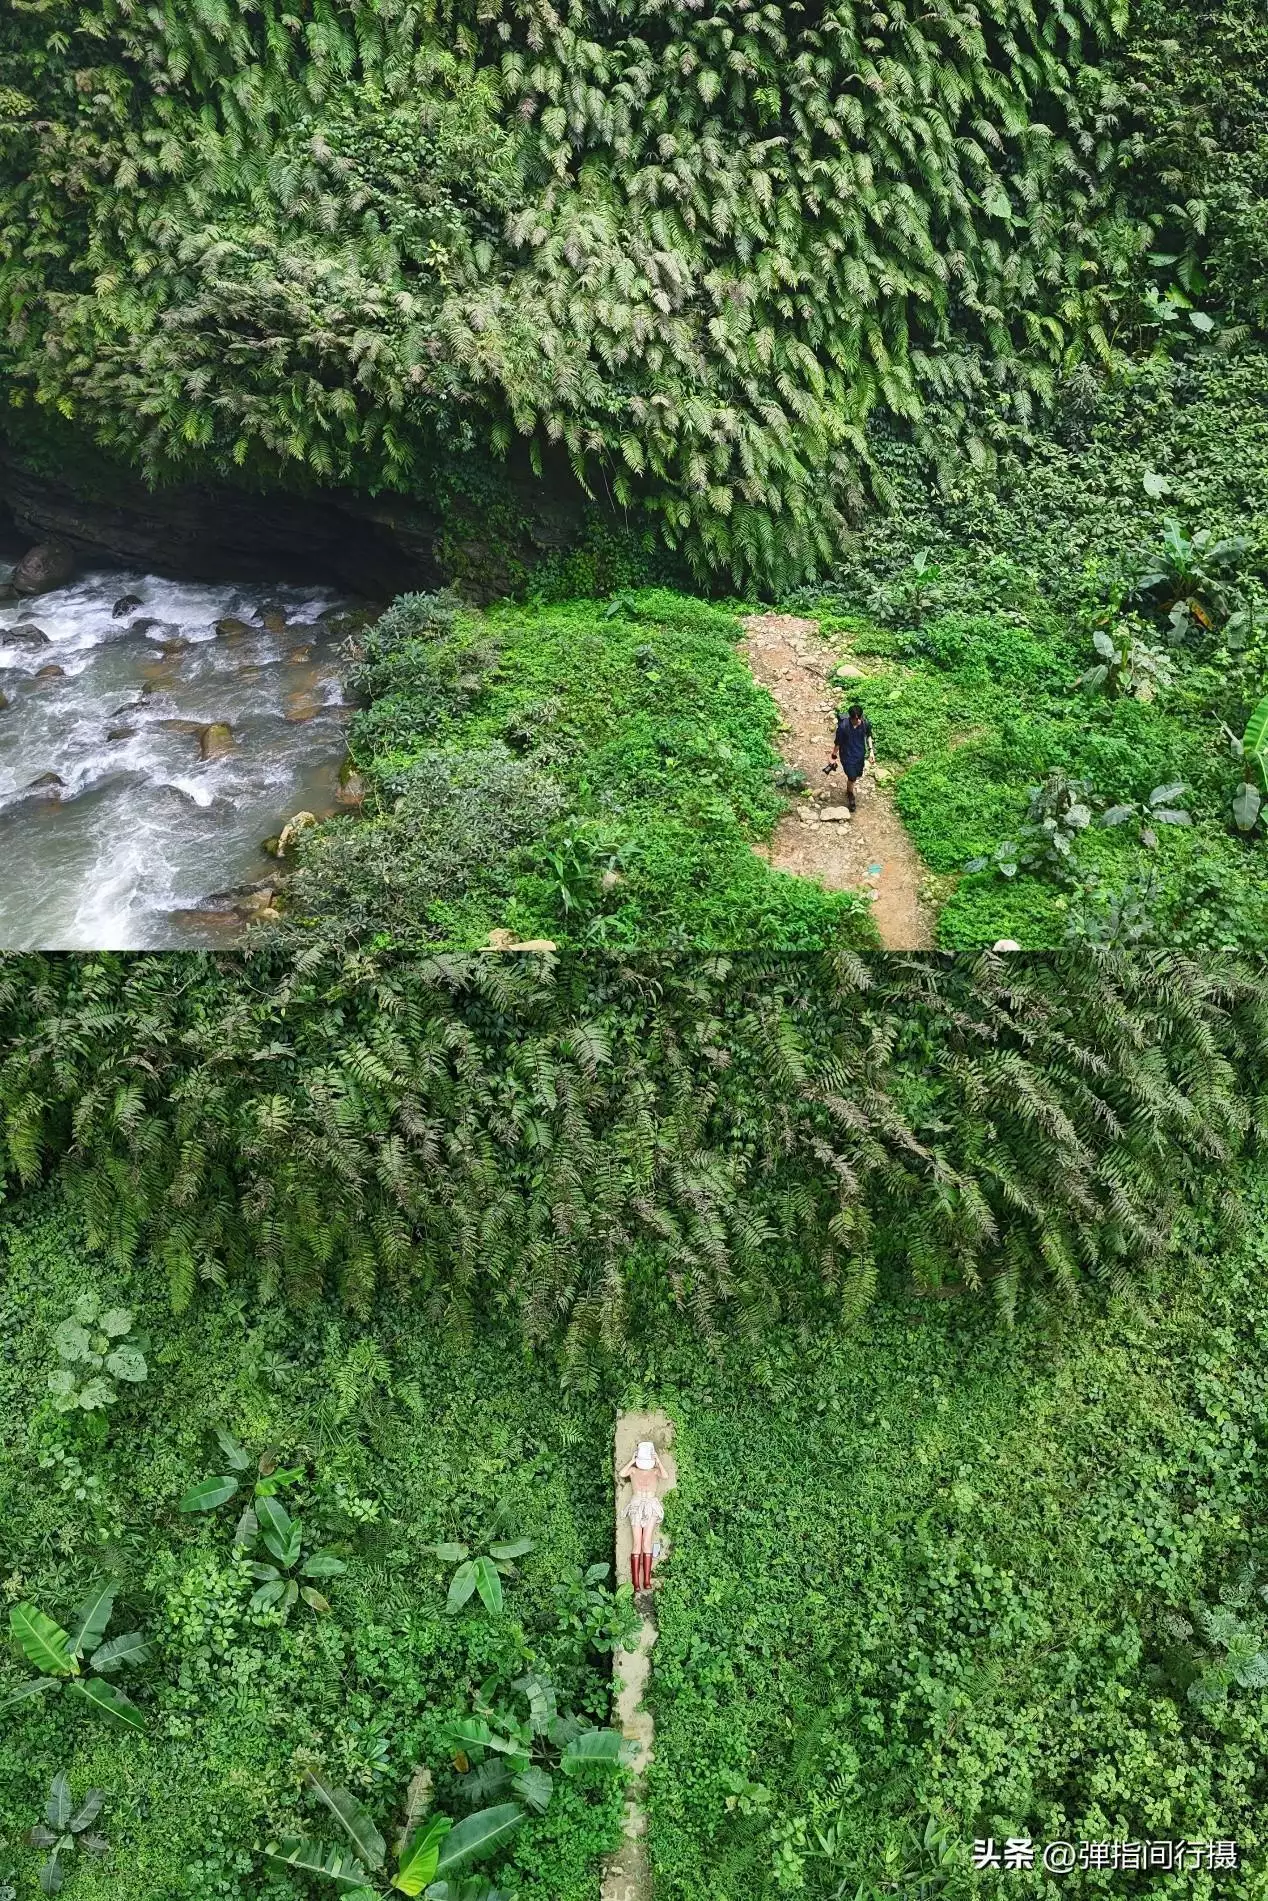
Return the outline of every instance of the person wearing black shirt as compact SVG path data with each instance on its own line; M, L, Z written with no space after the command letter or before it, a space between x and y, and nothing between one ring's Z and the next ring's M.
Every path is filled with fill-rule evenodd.
M849 708L847 714L838 718L832 755L832 763L839 761L845 773L847 784L847 806L852 813L856 808L855 786L862 776L869 758L875 760L872 726L864 716L862 706L856 703Z

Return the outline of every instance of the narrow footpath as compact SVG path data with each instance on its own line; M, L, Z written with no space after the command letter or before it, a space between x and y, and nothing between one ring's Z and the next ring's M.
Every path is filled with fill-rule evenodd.
M871 897L877 930L885 950L924 950L934 948L933 917L920 892L927 874L904 829L882 778L870 765L857 791L857 814L848 813L844 775L822 773L831 751L836 703L851 697L850 687L830 683L834 671L857 683L857 697L876 723L878 710L868 704L866 671L827 645L816 621L780 615L754 615L744 619L745 639L740 647L756 680L768 689L780 709L783 727L777 743L785 762L803 771L814 798L800 798L778 825L769 847L759 849L775 869L816 880L832 891L862 891Z
M641 1623L633 1648L614 1653L613 1668L617 1688L615 1719L633 1755L622 1842L607 1864L600 1901L651 1901L653 1884L647 1847L646 1774L654 1753L654 1720L643 1700L649 1681L657 1628L653 1596L662 1579L653 1571L652 1590L636 1598ZM662 1498L676 1483L676 1465L671 1449L675 1426L666 1413L657 1411L619 1413L614 1433L614 1470L620 1471L633 1456L639 1441L652 1440L670 1477L658 1490ZM619 1481L615 1487L615 1581L618 1586L628 1575L633 1536L628 1520L621 1515L624 1498ZM668 1555L668 1539L661 1526L656 1564Z

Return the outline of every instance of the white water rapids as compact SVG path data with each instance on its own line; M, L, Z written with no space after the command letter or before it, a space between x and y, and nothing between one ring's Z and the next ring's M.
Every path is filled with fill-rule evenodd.
M204 909L208 897L266 877L278 867L261 847L296 810L331 811L345 745L338 631L318 618L342 606L332 593L278 586L238 587L178 583L126 572L100 570L59 591L0 604L0 949L140 949L221 944L238 926L231 910L222 922ZM204 732L214 722L230 726L233 740ZM216 632L216 623L227 619L246 624Z

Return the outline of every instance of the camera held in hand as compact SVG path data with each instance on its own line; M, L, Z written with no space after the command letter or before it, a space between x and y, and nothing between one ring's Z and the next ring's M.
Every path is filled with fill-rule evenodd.
M839 769L839 762L835 759L829 761L822 770L826 774L836 773Z

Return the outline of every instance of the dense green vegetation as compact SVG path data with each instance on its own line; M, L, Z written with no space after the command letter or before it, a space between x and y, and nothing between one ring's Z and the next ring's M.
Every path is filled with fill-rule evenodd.
M828 589L810 590L794 604L823 613L825 631L880 672L865 692L881 756L903 767L896 800L909 832L944 887L939 942L965 948L1006 937L1039 949L1075 940L1256 949L1268 935L1264 762L1239 747L1268 688L1268 357L1200 345L1145 365L1110 389L1068 396L1057 434L1006 476L930 493L909 450L888 451L898 508L868 528ZM1033 789L1049 783L1044 815L1079 800L1093 822L1067 832L1068 856L1025 834ZM1151 823L1150 794L1165 787L1163 808L1187 814L1189 824Z
M675 1548L656 1657L657 1752L652 1819L657 1896L672 1901L992 1894L1261 1895L1268 1791L1268 1636L1265 1460L1268 1182L1259 1179L1249 1244L1228 1252L1202 1219L1185 1229L1185 1263L1156 1308L1112 1303L1080 1327L1060 1305L1033 1312L1010 1336L928 1301L878 1312L861 1334L771 1356L765 1393L722 1371L703 1387L686 1373L678 1399L680 1485L670 1505ZM1237 1838L1241 1874L971 1873L970 1842L1028 1835L1037 1842Z
M110 1854L67 1856L67 1889L87 1901L174 1901L183 1896L279 1901L338 1890L267 1869L263 1851L294 1836L344 1840L314 1799L308 1772L350 1790L392 1844L417 1769L432 1772L432 1814L464 1815L508 1799L475 1764L490 1753L468 1743L466 1772L455 1769L455 1729L482 1703L524 1717L518 1680L551 1679L559 1713L606 1725L610 1692L610 1637L628 1627L629 1600L585 1571L611 1558L610 1414L596 1404L561 1397L506 1341L447 1341L410 1311L382 1312L369 1330L328 1304L304 1318L229 1292L176 1322L164 1289L148 1275L109 1272L57 1198L42 1197L0 1228L0 1569L6 1639L12 1612L29 1601L65 1628L102 1577L117 1585L112 1631L141 1633L149 1648L128 1670L93 1679L122 1692L132 1715L116 1722L71 1694L42 1694L4 1708L0 1737L0 1889L11 1850L22 1896L34 1893L41 1856L18 1840L41 1817L50 1777L65 1769L78 1798L92 1785L108 1793L100 1823ZM620 1772L555 1773L547 1810L526 1820L497 1858L471 1868L528 1901L593 1901L598 1856L616 1840L622 1805ZM96 1288L131 1311L146 1342L147 1376L103 1410L58 1410L48 1385L60 1362L54 1338L85 1293ZM272 1477L274 1499L337 1564L304 1587L318 1601L270 1602L259 1564L271 1552L235 1544L235 1526L259 1470ZM500 1536L532 1547L513 1562L497 1611L474 1596L455 1613L445 1609L453 1563L430 1546L488 1537L501 1510ZM238 1495L222 1510L181 1511L180 1502L208 1472L232 1474L226 1458L243 1463ZM33 1672L6 1640L0 1703Z
M704 12L614 0L576 7L256 0L41 0L0 18L0 367L16 395L76 417L98 439L154 473L238 471L262 481L428 490L438 461L478 469L510 448L574 472L616 507L643 505L697 566L786 584L833 557L843 520L867 490L870 422L900 421L935 458L988 460L999 421L1024 422L1079 363L1107 363L1208 302L1257 321L1263 256L1263 26L1249 0L1204 0L1184 10L1087 0L1041 14L1021 1L862 8L847 0L801 12L735 0Z
M101 1786L107 1857L71 1856L68 1884L87 1901L218 1896L265 1901L333 1891L267 1868L265 1850L292 1833L339 1838L313 1797L309 1772L352 1791L391 1842L418 1766L431 1769L433 1811L461 1816L472 1771L454 1768L456 1728L482 1697L509 1708L511 1679L549 1671L561 1706L601 1724L607 1716L606 1643L628 1614L583 1568L609 1556L611 1412L654 1396L678 1417L679 1480L654 1682L658 1730L651 1810L657 1891L671 1901L885 1894L994 1892L966 1867L972 1838L1238 1838L1247 1870L1241 1877L1185 1878L1186 1893L1256 1896L1264 1814L1264 1406L1265 1181L1251 1178L1246 1240L1199 1208L1181 1219L1178 1257L1147 1298L1095 1295L1078 1316L1061 1294L1030 1298L1011 1332L964 1303L893 1297L847 1328L830 1321L712 1357L668 1330L611 1369L592 1398L562 1393L553 1354L525 1354L515 1331L481 1319L465 1340L392 1297L355 1322L328 1298L298 1315L246 1288L212 1289L179 1318L148 1270L109 1268L58 1191L32 1196L0 1227L0 1544L7 1613L30 1601L65 1624L104 1574L117 1586L111 1631L140 1631L150 1650L120 1679L143 1728L119 1727L69 1694L37 1696L7 1710L0 1738L0 1845L16 1862L19 1896L33 1893L41 1856L18 1842L61 1768L77 1793ZM594 1901L598 1860L619 1829L619 1779L554 1775L551 1801L482 1872L523 1901ZM89 1286L131 1309L147 1370L102 1410L60 1410L49 1387L60 1331ZM347 1567L318 1581L325 1608L264 1602L233 1528L261 1468L314 1545ZM475 1552L496 1536L529 1538L498 1609L445 1610L458 1540ZM241 1450L240 1495L206 1512L179 1508L208 1473L231 1473ZM1155 1893L1159 1883L1105 1874L1069 1878L1078 1893ZM0 1696L32 1672L15 1651L0 1667ZM1048 1893L1040 1878L1017 1876L1020 1893Z
M352 683L367 703L350 730L350 756L372 787L371 813L300 834L298 872L287 885L287 944L352 941L384 947L467 949L485 944L492 927L560 944L712 949L869 947L877 940L862 894L828 895L815 885L772 871L752 848L784 810L772 733L777 715L736 651L737 618L703 602L648 589L598 602L461 614L441 597L405 596L370 631Z
M880 1283L989 1289L1006 1315L1029 1284L1129 1286L1156 1273L1187 1195L1222 1173L1232 1206L1238 1160L1262 1124L1268 1015L1265 965L1087 955L1066 960L692 959L628 962L588 956L406 960L12 957L0 966L0 1185L13 1192L59 1176L96 1244L119 1271L141 1266L183 1309L206 1282L304 1301L330 1290L359 1312L384 1288L441 1324L462 1327L474 1311L517 1313L535 1340L563 1339L575 1381L591 1380L617 1347L690 1322L707 1337L738 1332L758 1346L778 1320L807 1324L865 1305Z

